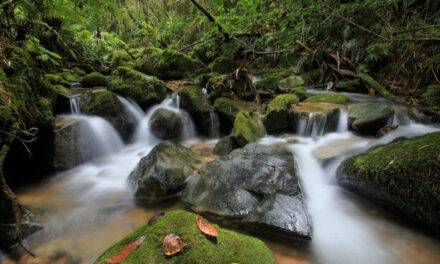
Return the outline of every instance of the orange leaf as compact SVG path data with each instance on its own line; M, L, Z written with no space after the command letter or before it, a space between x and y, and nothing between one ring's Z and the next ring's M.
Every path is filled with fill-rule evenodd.
M185 247L185 243L183 241L179 236L173 234L170 234L166 235L163 241L163 253L167 256L172 256L178 253Z
M145 236L142 236L142 237L124 247L117 255L111 258L106 260L106 263L109 264L118 264L120 263L133 253L137 248L139 248L144 241L145 240Z
M211 225L202 217L199 215L196 216L196 221L197 225L201 232L209 236L213 237L217 237L217 230Z

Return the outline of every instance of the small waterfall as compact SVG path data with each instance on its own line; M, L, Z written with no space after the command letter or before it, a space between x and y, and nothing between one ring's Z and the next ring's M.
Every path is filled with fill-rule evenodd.
M143 118L144 114L144 113L140 107L134 102L125 98L118 96L118 100L120 101L123 106L124 110L133 120L136 124L140 124Z
M220 133L219 131L220 125L218 116L216 112L213 111L211 112L210 113L211 126L210 131L210 137L215 139L220 137Z
M306 136L315 137L320 136L324 134L326 129L327 117L325 114L308 113L305 115L301 115L300 119L298 121L297 135Z
M337 132L342 133L347 132L348 130L348 112L343 109L340 110L338 117L338 123Z
M70 110L71 114L79 114L81 113L80 106L80 95L74 95L70 97L69 96Z

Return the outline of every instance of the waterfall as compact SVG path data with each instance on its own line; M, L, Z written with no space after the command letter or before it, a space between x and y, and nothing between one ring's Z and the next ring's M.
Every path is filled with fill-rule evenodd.
M340 110L338 117L338 121L337 132L342 133L347 132L348 130L348 112L343 109Z
M140 107L134 102L130 100L124 98L120 96L118 96L118 99L121 103L123 107L125 112L131 117L136 124L136 125L140 124L144 115L144 113Z
M80 104L79 106L80 100L80 95L74 95L70 97L69 96L70 110L71 114L79 114L81 113L80 108Z
M217 113L213 111L211 113L210 111L210 116L211 126L210 133L210 137L215 139L220 137L220 133L219 131L220 125Z
M323 114L312 113L308 113L305 115L301 115L301 116L298 121L297 134L302 136L306 136L315 137L323 135L325 133L327 120L327 115Z

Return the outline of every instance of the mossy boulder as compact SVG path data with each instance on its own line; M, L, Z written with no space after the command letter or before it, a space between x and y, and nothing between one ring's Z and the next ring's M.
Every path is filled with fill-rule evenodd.
M213 118L211 114L214 110L207 97L203 93L201 88L195 85L185 85L176 91L180 98L180 107L190 114L193 120L199 133L203 135L211 135L211 118Z
M423 94L421 100L422 105L425 109L424 110L433 117L433 120L437 122L440 121L440 85L432 85L427 88L427 89Z
M307 98L304 102L309 103L324 103L339 104L343 104L347 103L348 99L345 95L340 94L338 93L331 92L327 93L324 93L315 95Z
M218 232L218 239L214 242L201 233L196 224L196 215L192 213L180 210L168 212L153 225L145 225L122 240L109 249L95 261L95 264L105 264L107 259L114 256L128 244L142 236L145 236L145 242L123 262L127 264L150 263L163 264L168 263L191 264L233 263L248 264L275 264L274 256L267 246L261 240L246 235L224 229L214 225ZM162 247L162 241L166 235L171 234L179 235L187 245L182 252L172 257L168 257L163 254Z
M45 76L44 74L44 79L50 83L50 84L55 85L60 85L66 87L70 87L70 83L63 78L63 77L57 74L46 74Z
M213 153L219 156L223 156L228 154L234 150L240 147L236 142L235 138L233 136L229 135L220 139L215 146L213 150Z
M254 142L266 135L266 131L264 126L260 118L258 113L241 112L237 114L231 134L231 135L235 140L239 146L244 146L249 143Z
M273 134L278 134L284 132L292 132L293 130L289 120L289 116L290 110L295 104L299 102L298 97L294 94L283 94L278 96L268 103L266 114L264 118L264 124L266 129L268 133Z
M75 82L77 82L80 78L76 73L70 70L67 70L65 69L61 72L57 74L62 77L65 80L70 83Z
M301 135L306 136L318 136L329 132L333 132L337 130L338 126L339 117L341 110L341 105L328 103L308 103L302 102L297 104L291 109L289 119L292 126L295 132Z
M176 140L182 135L184 123L184 118L178 113L174 111L164 108L158 108L152 115L149 122L150 128L153 135L162 140Z
M292 76L292 80L295 79L298 73L298 69L294 68L290 68L288 69L272 70L260 73L261 80L256 83L256 87L258 92L262 98L270 98L283 91L279 89L280 82L283 87L289 83L289 81L285 79ZM298 83L296 80L294 83ZM294 86L290 88L295 88Z
M348 118L349 128L354 131L360 134L365 135L377 135L378 131L383 127L390 123L394 115L394 109L386 103L380 102L366 102L362 103L358 103L348 106Z
M344 161L338 169L337 178L339 184L357 194L362 196L410 219L426 226L432 231L440 234L440 212L439 208L440 194L439 186L440 176L440 133L437 132L414 138L401 140L372 149L363 154L359 154Z
M116 68L119 66L130 66L134 65L134 64L130 55L127 51L123 49L119 49L112 52L112 53L110 56L110 64L112 68Z
M136 201L142 204L148 204L155 203L169 199L173 197L184 188L187 178L197 167L200 161L200 157L187 148L183 146L175 144L169 141L164 141L154 147L152 151L140 161L128 178L133 184L135 191L135 197Z
M85 87L107 87L109 84L107 77L98 72L93 72L89 74L85 75L81 81L82 86Z
M230 133L231 130L235 121L236 116L239 112L244 111L251 112L257 109L259 107L255 103L232 99L224 97L219 97L221 98L216 99L214 103L214 108L219 118L220 126L220 130L225 133Z
M207 164L190 177L182 194L183 201L191 205L194 211L205 213L215 219L220 219L223 223L246 228L257 233L298 239L310 239L311 233L311 228L307 212L302 199L302 194L296 173L294 157L290 151L279 146L273 147L253 143L247 145L243 148L234 150L230 154L223 156Z
M145 109L164 100L166 96L166 86L164 82L153 76L146 75L140 72L133 70L128 67L118 67L112 76L109 90L125 97L128 97L135 101L141 108Z
M304 81L302 77L297 75L292 75L288 77L279 81L278 83L278 87L280 91L287 92L292 92L294 88L303 87L304 83Z
M144 51L141 59L138 60L135 66L136 69L146 74L156 76L165 80L174 80L186 78L201 72L199 71L204 68L203 64L199 61L192 58L180 52L174 50L168 49L149 48Z
M83 113L102 117L111 123L114 128L116 129L124 140L128 140L133 133L135 126L135 122L129 113L126 113L122 104L116 95L112 92L105 90L97 90L95 91L87 92L81 96L80 104L80 108Z
M87 75L87 73L83 70L80 68L76 66L75 66L71 68L71 71L77 75L78 76L82 76L80 77Z

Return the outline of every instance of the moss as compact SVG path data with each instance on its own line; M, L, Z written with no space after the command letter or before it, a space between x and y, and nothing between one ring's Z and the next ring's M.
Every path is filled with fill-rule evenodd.
M43 76L50 84L55 85L61 85L67 87L71 86L69 85L71 84L67 81L61 76L57 74L47 74Z
M111 55L110 60L110 64L112 68L115 68L119 66L123 66L128 65L132 63L132 59L130 55L128 54L126 50L120 49L119 50L115 50Z
M440 232L440 215L437 204L440 200L440 191L438 187L438 181L440 177L440 133L437 132L414 138L399 141L372 149L366 153L349 158L343 163L338 171L338 180L342 185L383 205L404 213L414 220L421 222Z
M265 128L260 119L257 113L239 112L236 117L231 135L235 138L236 142L241 146L243 146L249 143L254 142L261 138L261 137L265 136L266 132Z
M421 101L421 102L423 106L428 108L430 111L439 113L440 115L440 85L432 85L427 88L427 89L422 96Z
M219 117L220 125L220 129L224 132L229 133L232 128L237 114L242 111L246 111L251 112L257 109L258 107L256 104L249 102L222 97L219 98L214 101L214 108L217 113Z
M232 60L232 59L221 56L219 57L218 57L212 62L208 66L211 71L216 72L222 74L228 74L232 72L238 68L240 66Z
M39 123L44 127L51 127L54 122L55 119L52 110L52 102L50 99L46 98L41 98L38 103L38 107L40 116L37 118Z
M71 71L77 75L83 77L81 76L85 76L87 73L83 70L76 66L72 68Z
M83 77L81 84L85 87L107 87L109 83L106 77L100 73L96 72L93 72Z
M67 88L61 85L55 85L54 84L53 89L57 94L65 95L63 96L69 96L71 93L71 91Z
M273 70L261 73L261 79L256 85L257 90L259 90L267 92L271 92L275 95L278 91L278 86L280 81L290 76L295 75L299 72L296 68L288 68L290 69L278 70Z
M362 90L362 88L361 83L359 79L355 79L353 80L349 80L339 81L336 85L336 89L338 90L350 92L358 92Z
M302 77L297 75L293 75L279 81L278 83L278 87L281 89L288 89L302 86L304 85L304 81Z
M145 50L143 56L136 64L135 68L143 73L159 77L159 78L167 80L182 79L188 77L201 72L199 71L204 68L203 64L199 61L195 60L188 56L175 50L165 49L150 48Z
M361 134L368 135L376 135L380 129L388 124L394 114L394 109L386 103L380 102L366 102L364 103L357 103L349 106L348 109L349 124L351 129Z
M128 97L134 100L140 106L145 109L153 105L161 102L165 98L166 94L166 87L164 82L155 77L146 75L140 72L131 69L126 67L118 67L111 80L109 90L125 97Z
M283 94L279 95L269 102L264 120L264 124L268 133L275 134L292 131L292 127L289 120L289 112L293 105L299 102L298 97L294 94Z
M397 97L396 97L387 90L386 89L384 86L379 83L373 78L371 76L364 73L358 73L357 76L359 78L368 86L371 87L383 97L393 101L398 101Z
M150 263L154 263L158 264L163 263L198 264L224 263L257 264L257 263L266 264L275 263L275 260L271 252L263 242L255 238L224 229L214 225L218 231L218 238L216 241L209 239L199 231L196 225L196 217L194 214L180 210L167 213L153 225L147 225L139 229L125 238L109 249L95 262L97 264L106 263L106 259L116 255L124 246L144 235L145 235L145 242L123 262L127 264ZM167 257L163 254L161 242L166 235L171 233L180 236L187 245L182 252L177 255L171 257Z
M66 81L70 83L78 81L79 77L80 76L76 75L73 71L66 70L64 70L61 72L57 74L60 76Z
M306 103L326 103L339 104L343 104L347 103L348 99L347 97L343 95L338 93L331 92L329 93L318 94L310 97L305 100Z
M213 112L213 108L208 99L202 92L202 90L200 87L193 85L185 85L180 87L177 92L180 97L181 107L191 115L199 132L205 135L210 135L211 123L211 113Z
M302 101L309 97L309 96L304 87L300 86L302 87L297 87L293 89L292 93L296 95L300 101Z

